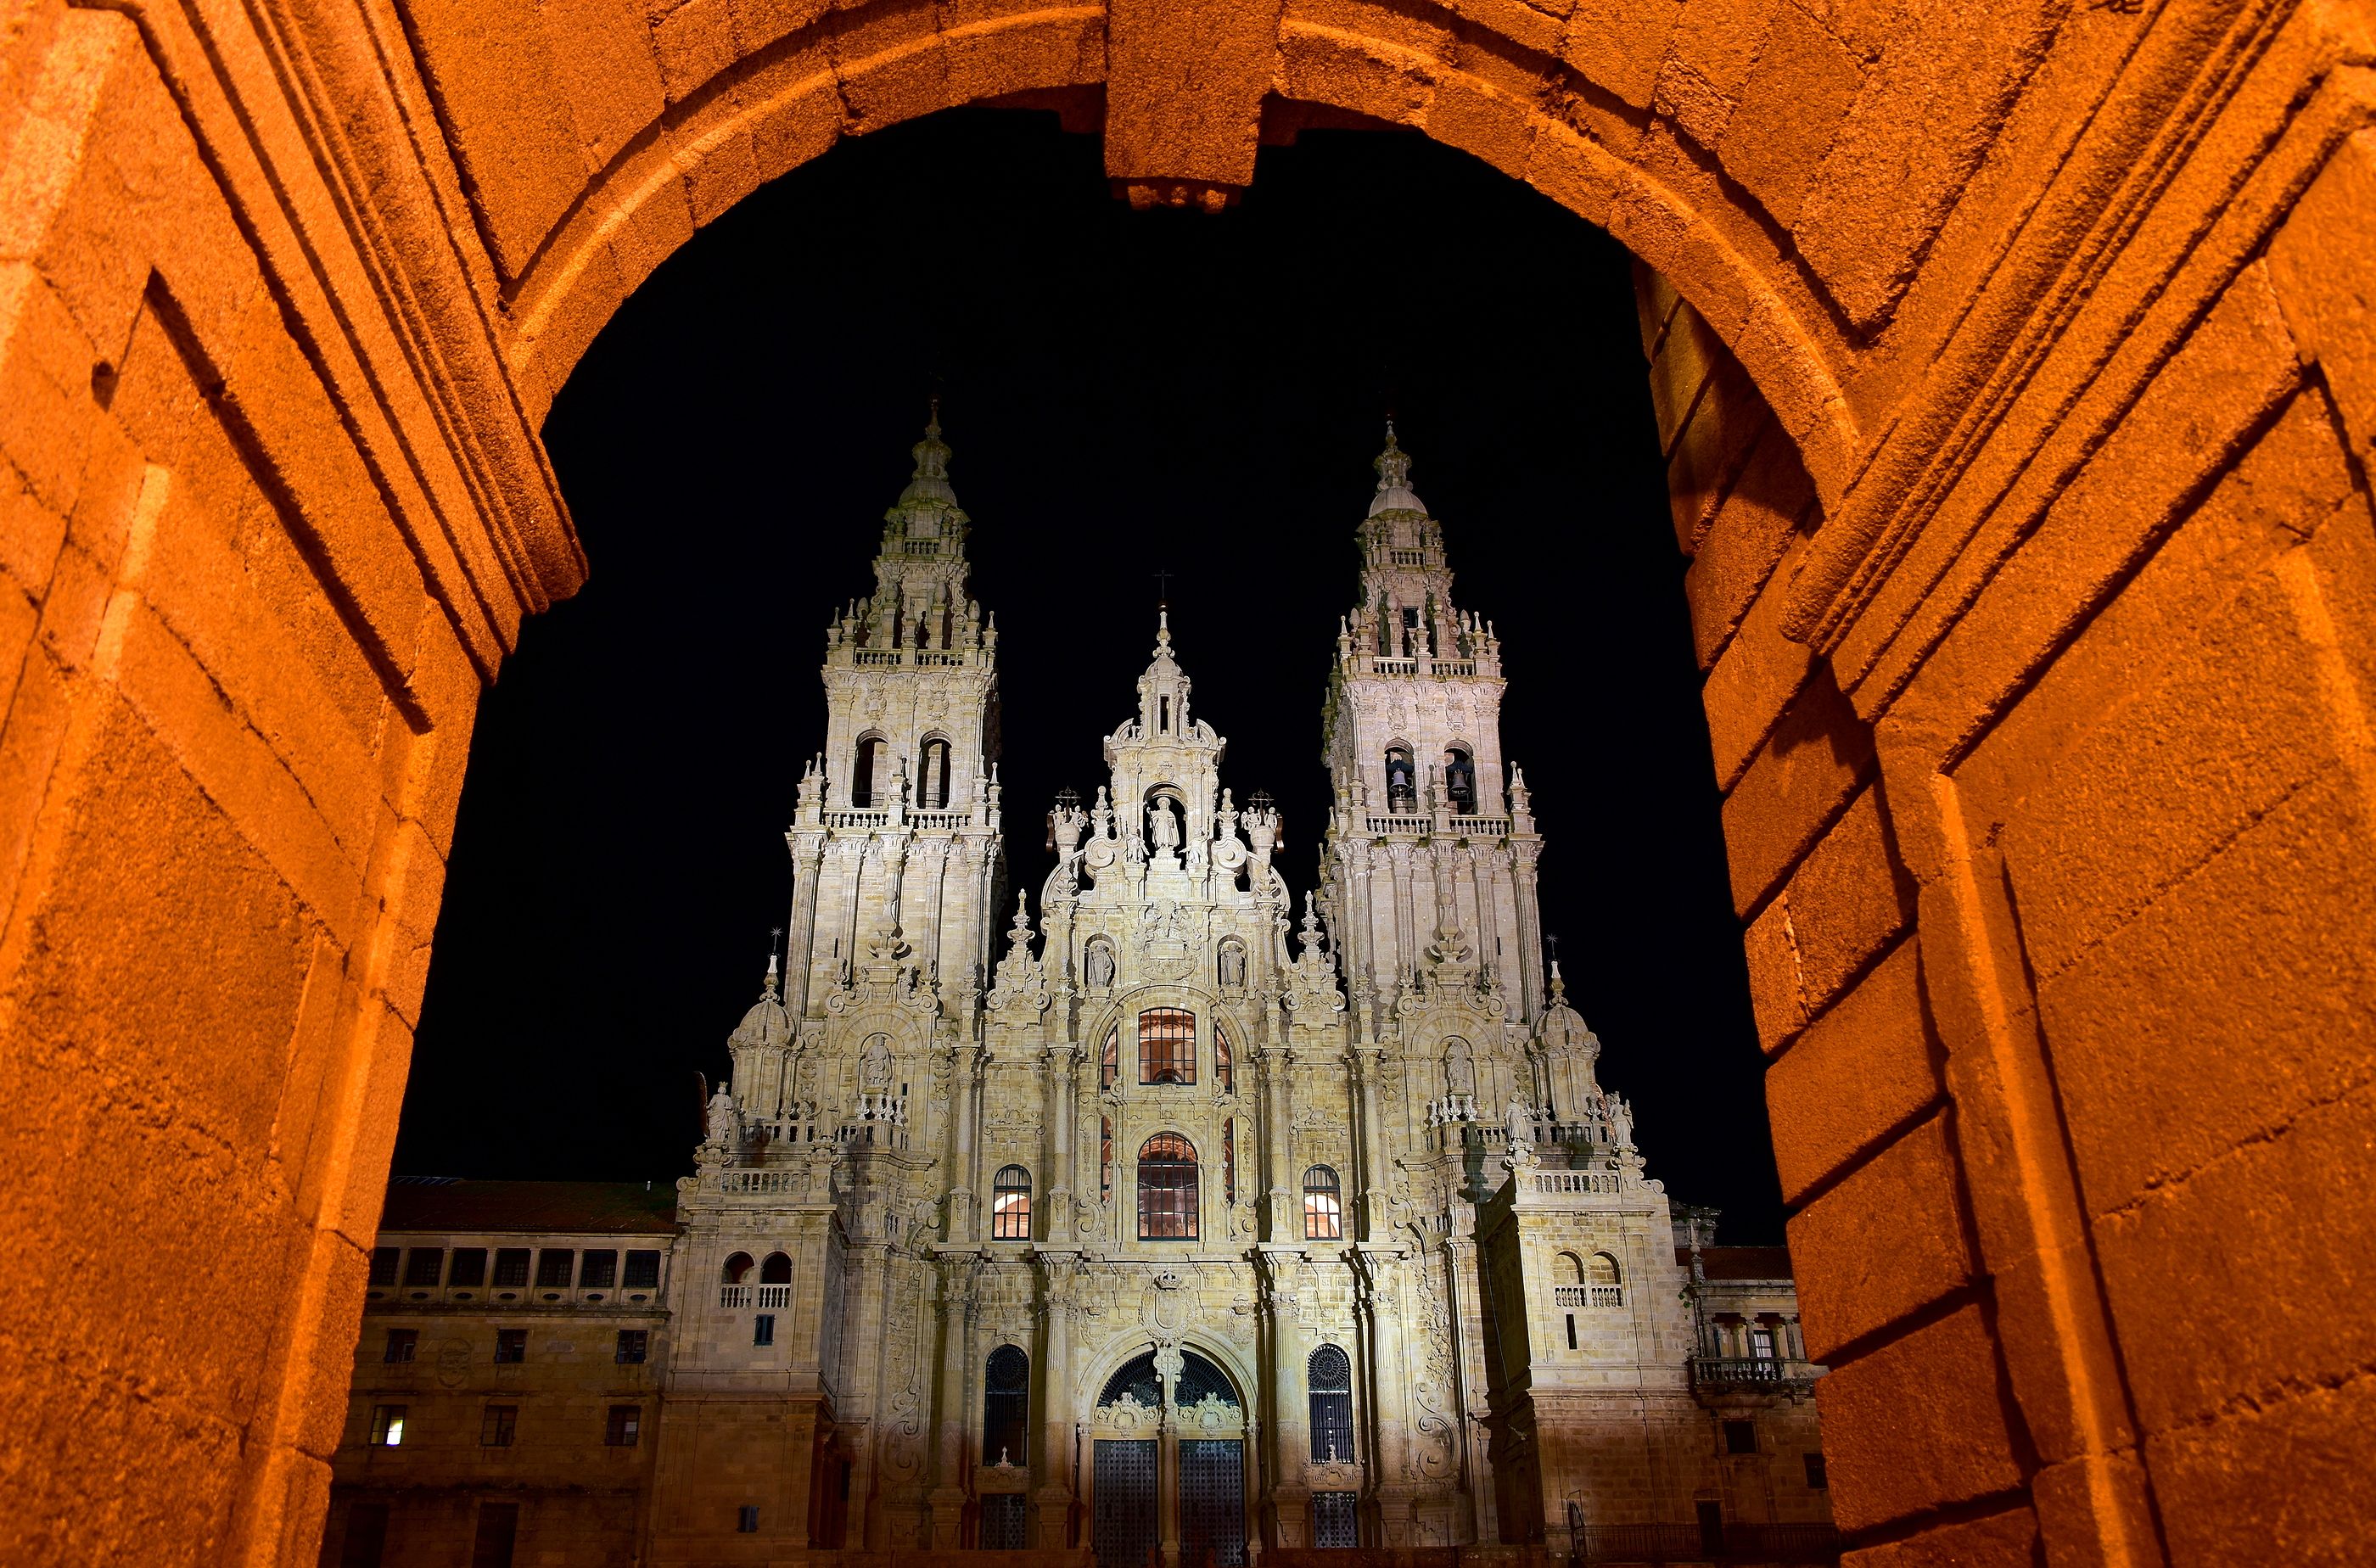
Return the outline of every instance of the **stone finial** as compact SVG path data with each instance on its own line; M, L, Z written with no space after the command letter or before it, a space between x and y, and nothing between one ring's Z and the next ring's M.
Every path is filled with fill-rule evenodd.
M1409 487L1410 458L1399 446L1393 422L1388 419L1384 448L1372 464L1380 476L1377 490L1366 515L1373 517L1385 511L1406 511L1426 514L1425 505Z

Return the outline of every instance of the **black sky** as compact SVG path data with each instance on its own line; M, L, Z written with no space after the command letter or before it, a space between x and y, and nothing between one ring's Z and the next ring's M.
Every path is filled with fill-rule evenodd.
M975 593L1000 622L1008 848L1015 883L1036 889L1047 868L1041 817L1053 790L1100 782L1099 738L1128 714L1152 637L1158 568L1169 568L1175 641L1204 717L1230 739L1223 781L1274 791L1288 815L1283 868L1299 897L1312 884L1325 802L1319 705L1387 411L1414 457L1414 485L1445 526L1460 602L1497 622L1508 676L1503 746L1526 769L1546 838L1543 910L1574 998L1604 1040L1603 1081L1634 1097L1649 1168L1679 1197L1722 1206L1728 1241L1778 1241L1780 1217L1737 930L1729 913L1711 770L1624 253L1606 236L1479 162L1414 136L1331 132L1265 152L1243 206L1220 217L1133 213L1109 198L1095 139L1063 135L1051 116L965 110L856 140L754 195L669 260L620 311L564 389L544 432L594 569L586 590L531 624L480 716L397 1155L402 1173L666 1178L690 1168L695 1068L716 1075L790 895L783 837L802 766L822 740L822 634L833 608L867 589L881 516L904 483L928 394L939 393L958 497L971 516Z

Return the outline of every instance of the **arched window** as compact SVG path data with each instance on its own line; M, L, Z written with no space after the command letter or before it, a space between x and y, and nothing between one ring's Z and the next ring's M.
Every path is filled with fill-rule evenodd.
M788 1255L780 1252L769 1253L761 1265L760 1279L761 1284L789 1285L792 1278L792 1264Z
M1185 1137L1170 1132L1150 1136L1139 1149L1137 1172L1138 1237L1144 1240L1193 1240L1198 1236L1198 1174L1196 1151Z
M1100 1184L1101 1201L1111 1202L1111 1196L1113 1157L1113 1129L1111 1117L1100 1117Z
M1305 1171L1303 1186L1306 1239L1338 1240L1342 1238L1341 1190L1336 1171L1325 1165L1315 1165Z
M1307 1366L1312 1459L1320 1463L1353 1463L1354 1458L1350 1361L1343 1350L1332 1345L1323 1345L1312 1352Z
M1145 1010L1138 1016L1139 1082L1143 1085L1193 1085L1196 1082L1195 1015L1183 1009L1162 1007Z
M875 805L878 788L887 790L890 783L887 766L888 743L879 735L869 734L861 738L857 743L853 760L849 798L853 809L867 809Z
M924 742L919 760L916 805L919 809L943 810L947 808L950 795L950 744L945 739L935 737Z
M1220 1093L1234 1093L1233 1072L1233 1051L1225 1031L1217 1025L1214 1032L1216 1085Z
M1021 1165L1006 1165L997 1171L993 1181L992 1233L994 1240L1028 1240L1031 1233L1031 1182L1028 1171Z
M1100 1051L1100 1092L1112 1089L1118 1080L1119 1027L1118 1022L1109 1032Z
M987 1464L1010 1463L1020 1467L1028 1463L1029 1360L1027 1353L1014 1345L1002 1345L991 1353L986 1363L981 1460Z
M1398 745L1388 748L1384 758L1389 810L1393 812L1410 812L1416 809L1416 775L1410 752L1408 748Z
M1589 1291L1588 1301L1594 1307L1618 1307L1622 1305L1622 1280L1617 1262L1606 1253L1595 1253L1586 1262L1586 1282Z
M754 1262L747 1253L737 1252L727 1258L721 1270L721 1282L729 1285L743 1283Z
M1444 761L1444 782L1451 811L1454 814L1475 815L1477 809L1475 772L1470 753L1459 747L1447 747Z
M1237 1197L1234 1142L1234 1119L1227 1119L1222 1123L1222 1137L1224 1195L1225 1203L1234 1205Z

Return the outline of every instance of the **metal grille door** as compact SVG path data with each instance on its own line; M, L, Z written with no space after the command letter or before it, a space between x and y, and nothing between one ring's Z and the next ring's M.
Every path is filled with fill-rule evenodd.
M1198 1439L1180 1442L1180 1498L1185 1568L1244 1568L1246 1538L1241 1439Z
M1095 1446L1093 1543L1099 1568L1147 1568L1149 1553L1159 1542L1157 1495L1158 1447L1155 1440L1099 1440Z

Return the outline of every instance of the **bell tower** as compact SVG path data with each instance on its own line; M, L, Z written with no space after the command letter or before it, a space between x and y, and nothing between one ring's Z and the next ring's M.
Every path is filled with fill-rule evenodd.
M823 676L827 700L826 748L805 770L789 837L796 874L787 951L784 1004L793 1019L820 1017L825 994L872 968L913 967L961 1011L984 985L1001 873L996 627L968 593L968 516L956 502L936 410L913 450L913 476L884 520L872 594L849 603L827 628Z
M1507 1000L1512 1019L1532 1019L1542 1004L1542 968L1536 869L1540 851L1522 774L1505 766L1498 725L1504 682L1491 623L1456 606L1442 527L1410 486L1410 463L1389 423L1384 448L1374 462L1379 482L1357 534L1361 553L1359 602L1341 620L1324 716L1325 754L1336 797L1323 862L1324 892L1349 986L1357 997L1397 993L1418 974L1445 969L1481 980Z

